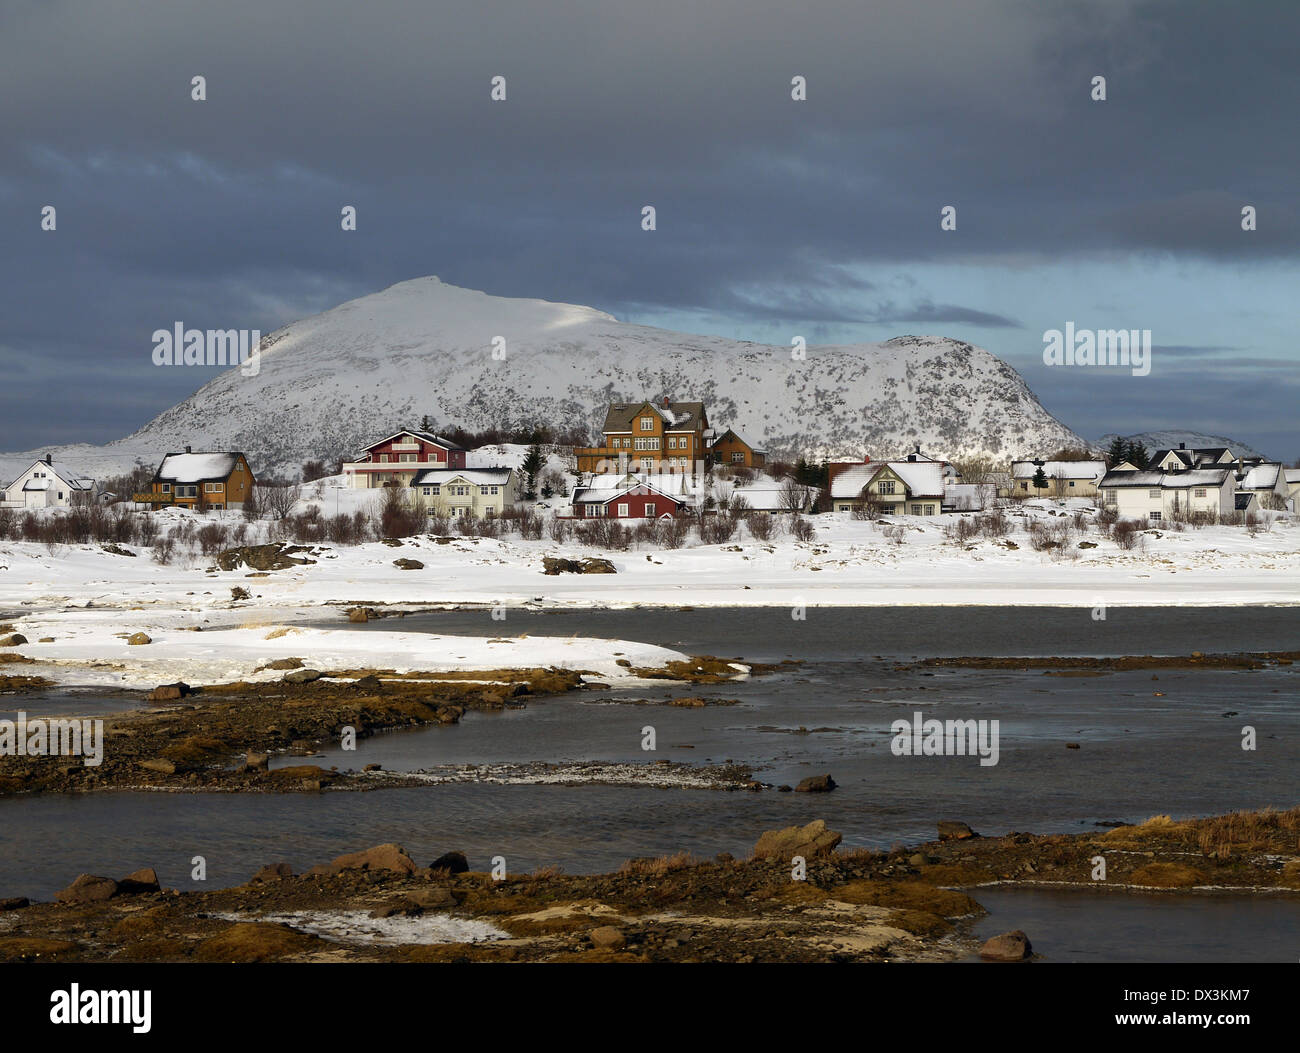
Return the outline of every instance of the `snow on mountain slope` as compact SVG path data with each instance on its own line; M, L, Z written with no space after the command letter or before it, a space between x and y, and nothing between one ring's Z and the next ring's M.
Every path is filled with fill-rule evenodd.
M919 446L931 455L953 457L984 452L1003 461L1085 444L1046 412L1017 372L984 349L946 338L904 336L879 344L809 348L806 360L793 360L790 349L627 324L591 308L534 300L494 297L427 277L404 282L287 326L264 339L259 375L251 378L232 368L127 438L100 449L101 456L62 454L82 471L95 471L113 457L124 466L182 448L244 450L258 472L291 470L310 457L354 456L362 444L429 416L436 430L459 424L469 429L543 422L586 425L596 437L607 402L659 397L705 401L712 425L733 427L774 454L887 458ZM496 337L504 338L504 358L492 356Z
M1195 431L1170 429L1146 432L1122 436L1126 442L1138 441L1150 452L1160 449L1176 448L1181 443L1185 443L1188 449L1229 447L1235 453L1245 457L1262 457L1266 455L1251 447L1230 438ZM1104 451L1117 436L1114 432L1100 437L1095 445Z

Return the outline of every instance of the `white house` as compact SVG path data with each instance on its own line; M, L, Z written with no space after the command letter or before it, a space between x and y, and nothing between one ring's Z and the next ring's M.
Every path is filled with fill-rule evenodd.
M4 507L34 509L39 508L68 507L73 503L74 495L84 495L93 500L95 489L95 479L81 476L62 463L54 462L50 454L34 463L4 489L2 503Z
M1099 490L1102 505L1115 509L1124 518L1147 518L1154 522L1191 514L1230 515L1235 510L1236 478L1234 470L1229 467L1186 469L1172 472L1112 470L1101 479Z
M1066 461L1031 460L1021 460L1012 463L1012 493L1037 497L1049 496L1058 498L1095 496L1100 481L1107 471L1106 462L1101 460ZM1040 468L1048 485L1036 488L1034 481Z
M423 503L430 516L490 518L499 516L516 502L516 473L510 468L480 468L476 469L429 469L417 473L411 482L409 493L413 501Z
M1292 509L1300 512L1300 468L1291 468L1283 470L1289 499L1292 503Z
M938 515L941 511L945 498L945 462L916 460L914 456L902 461L873 462L868 458L861 462L839 462L828 465L831 504L834 511L850 511L870 502L884 514Z
M1286 475L1286 470L1281 464L1265 462L1239 471L1240 477L1237 487L1238 492L1249 492L1256 495L1260 509L1281 509L1285 507L1290 496Z

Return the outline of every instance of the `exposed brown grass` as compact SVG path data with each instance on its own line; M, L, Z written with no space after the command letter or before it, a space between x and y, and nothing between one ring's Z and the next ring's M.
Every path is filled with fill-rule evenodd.
M680 852L674 855L651 858L630 859L624 862L620 868L619 873L626 876L663 877L671 873L699 865L702 861L696 859L687 852Z
M1138 885L1161 888L1183 888L1190 887L1203 883L1205 878L1201 872L1195 869L1181 864L1164 862L1148 864L1138 869L1129 878L1130 883Z

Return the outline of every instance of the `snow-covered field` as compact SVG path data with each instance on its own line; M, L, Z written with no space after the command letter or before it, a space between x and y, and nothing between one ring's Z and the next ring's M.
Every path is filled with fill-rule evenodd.
M1263 530L1224 526L1150 530L1128 551L1090 525L1069 534L1063 553L1034 551L1028 530L1033 523L1065 525L1084 502L1030 501L1007 512L1013 530L1005 537L958 541L951 535L960 515L855 520L844 512L812 517L814 540L797 542L782 528L768 542L752 539L744 526L727 545L703 545L694 537L678 550L646 545L612 553L545 539L416 536L399 544L312 545L309 564L265 573L215 570L213 558L186 552L164 567L147 548L125 546L134 556L111 553L97 545L47 546L26 542L0 542L0 617L29 639L21 652L51 666L56 680L86 684L148 686L178 678L197 683L281 674L253 670L271 659L295 656L320 669L372 667L406 670L464 670L558 665L589 670L603 678L628 678L618 660L655 667L682 656L660 647L623 641L512 636L492 608L604 608L652 606L1038 605L1082 606L1294 604L1300 601L1300 517L1266 514ZM348 631L341 609L356 604L410 608L442 605L481 606L485 622L481 638L401 632L397 619L365 634ZM543 574L542 559L599 556L612 561L616 574ZM339 630L308 628L325 610L338 613ZM141 630L154 639L148 646L127 645L125 636ZM395 559L421 561L423 570L398 569ZM236 586L250 592L249 599L232 599Z

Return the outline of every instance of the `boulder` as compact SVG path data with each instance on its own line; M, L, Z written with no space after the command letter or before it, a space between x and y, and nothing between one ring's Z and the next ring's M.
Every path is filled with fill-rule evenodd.
M146 701L153 702L167 702L179 700L191 694L191 689L188 684L179 681L175 683L160 685L147 694Z
M363 851L342 855L332 861L329 868L336 873L354 869L386 872L409 875L416 870L416 865L404 848L394 843L386 843Z
M137 632L130 635L127 639L127 645L144 645L152 643L152 638L143 632Z
M432 910L453 908L458 905L459 899L451 888L443 886L436 886L428 889L418 889L408 894L407 899L422 910Z
M140 894L160 891L161 887L155 869L146 867L133 872L122 879L118 883L118 892L122 894Z
M0 912L16 910L25 908L30 905L27 897L14 897L0 898Z
M543 558L543 573L549 575L557 575L561 573L592 574L611 574L616 573L615 567L608 559L600 558L588 558L581 560L575 560L548 556Z
M242 587L237 586L231 588L231 596L232 602L244 601L250 599L251 595L249 591Z
M81 874L71 885L57 893L55 898L57 902L77 904L107 901L118 893L119 887L117 882L110 878L96 875Z
M452 874L456 874L468 872L469 866L466 856L457 850L443 854L431 863L429 869L437 871L446 871Z
M797 855L808 859L831 854L843 838L840 833L827 829L825 822L819 818L802 827L793 826L778 830L765 832L754 847L754 858L787 861Z
M288 879L293 877L293 870L289 864L281 862L267 865L262 867L251 878L250 883L258 884L265 883L272 883Z
M301 658L295 657L287 657L273 660L265 664L262 668L272 670L290 670L302 668L305 664Z
M287 672L282 678L282 682L289 683L299 684L312 682L320 679L323 675L322 671L306 668L301 668Z
M1019 929L990 938L981 946L979 954L982 959L990 961L1024 961L1032 955L1032 945L1024 932Z
M0 647L12 647L25 644L29 641L21 633L11 633L0 638Z
M392 562L394 566L400 569L407 570L420 570L424 569L424 564L418 560L407 558L400 558Z
M795 787L795 792L828 792L834 789L837 785L830 774L814 776L803 779Z
M947 820L937 822L939 841L958 840L964 840L977 836L971 828L964 822Z
M314 563L316 561L305 558L295 558L290 554L309 551L306 547L276 543L255 546L244 546L222 552L216 556L217 566L224 571L231 571L243 566L259 571L270 571Z
M250 751L246 755L244 767L246 771L263 771L268 770L269 760L269 754Z
M592 930L589 934L593 947L597 949L610 950L621 950L626 944L626 936L619 928L612 926L601 926Z
M177 769L176 763L168 759L159 757L138 762L140 767L153 772L170 775L175 773Z

